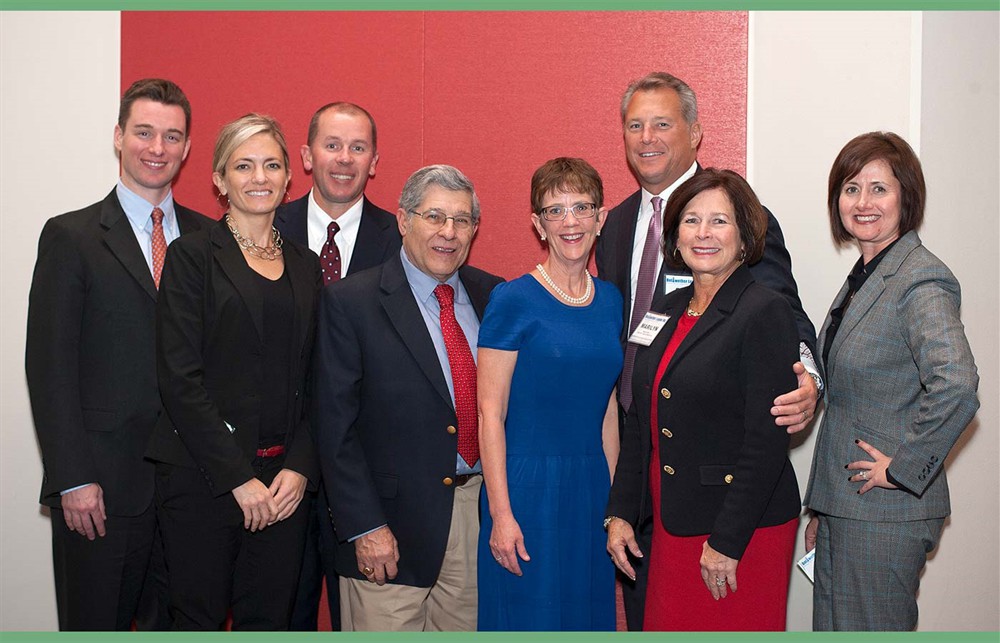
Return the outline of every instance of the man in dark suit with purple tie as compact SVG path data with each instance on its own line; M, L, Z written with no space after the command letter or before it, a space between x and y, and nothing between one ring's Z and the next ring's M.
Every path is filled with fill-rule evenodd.
M283 235L306 245L320 257L325 283L329 284L381 264L399 251L401 240L395 216L370 202L364 194L369 179L375 175L378 160L376 123L370 113L361 107L347 102L334 102L319 108L311 119L306 143L300 150L305 171L312 173L313 188L302 197L278 208L274 223ZM334 533L325 492L321 484L318 493L308 493L306 500L313 506L299 586L291 623L291 630L312 631L317 630L318 610L324 575L326 578L332 630L340 630L340 620L337 577L333 564Z

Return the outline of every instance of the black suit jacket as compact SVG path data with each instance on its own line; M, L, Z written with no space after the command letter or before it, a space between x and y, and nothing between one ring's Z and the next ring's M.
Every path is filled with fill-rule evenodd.
M321 295L314 402L323 477L339 542L336 555L337 572L343 576L364 579L358 569L354 545L346 540L387 524L397 540L400 554L398 575L393 583L425 587L435 584L445 552L454 502L454 486L442 482L455 476L458 436L447 428L458 426L454 406L432 341L398 255L380 266L326 287ZM502 279L474 268L462 267L458 274L481 318L492 289Z
M640 189L610 211L606 223L596 244L596 261L599 277L616 285L622 294L624 302L623 317L625 321L622 341L627 340L631 310L631 267L637 215L640 207L641 193ZM789 303L794 314L800 340L806 342L815 355L816 332L813 325L803 309L792 272L790 255L785 247L783 235L779 224L771 212L765 208L768 218L764 255L759 262L749 268L757 282L782 295ZM662 308L665 297L662 286L665 274L690 274L672 269L664 261L654 286L653 309Z
M141 514L153 500L153 466L143 460L143 452L162 408L156 380L154 323L157 289L131 226L113 189L104 200L80 210L49 219L42 231L29 299L26 356L26 372L34 420L42 454L44 471L40 502L53 507L61 506L60 491L95 481L103 487L106 511L111 515L129 516ZM176 217L182 234L211 225L211 220L175 203Z
M774 397L793 388L796 378L787 365L797 358L799 341L790 307L785 299L756 283L748 267L742 265L730 276L674 354L661 380L654 381L661 357L694 291L692 286L670 293L661 312L671 317L650 346L638 348L633 385L634 403L628 415L607 512L636 524L651 513L648 490L651 453L651 397L656 390L658 438L655 446L659 451L661 467L670 466L673 473L659 471L662 525L671 533L682 536L709 534L712 548L739 560L756 527L782 524L798 515L800 506L796 477L787 456L789 435L775 427L770 411Z
M365 196L363 202L360 226L346 276L381 264L398 252L401 245L401 239L396 218L393 214L371 203ZM304 246L308 246L307 219L309 192L305 196L279 207L276 212L275 225L284 237L290 238Z
M316 482L318 466L305 407L305 392L315 330L315 312L321 273L317 256L289 239L283 245L285 270L291 284L294 301L293 364L266 364L263 359L263 298L240 248L223 220L209 228L178 240L168 248L157 311L157 369L165 411L157 424L147 452L148 458L180 466L200 468L214 496L222 495L256 476L251 464L257 450L261 411L259 395L274 368L290 369L285 466ZM236 428L231 433L226 423Z

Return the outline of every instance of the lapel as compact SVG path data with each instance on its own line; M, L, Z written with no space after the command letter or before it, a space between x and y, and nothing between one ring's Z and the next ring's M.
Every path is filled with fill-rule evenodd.
M253 281L252 270L247 264L243 254L229 230L224 217L210 230L210 238L213 245L213 257L239 294L250 315L257 333L258 341L263 341L264 334L263 321L263 296Z
M180 234L182 235L200 229L204 222L208 222L208 219L197 213L181 205L174 201L174 208Z
M661 306L651 309L669 316L669 320L653 340L649 347L643 348L637 353L635 369L637 373L645 373L645 381L653 381L661 358L671 337L676 329L680 317L684 312L687 304L693 294L693 285L671 292ZM637 381L634 376L632 381Z
M829 364L836 364L836 356L844 342L880 297L886 288L886 281L896 274L905 258L922 243L914 230L902 237L881 261L873 274L871 274L860 289L855 295L848 308L830 348ZM827 374L832 378L832 369Z
M275 226L285 236L303 245L308 247L307 216L308 200L311 192L307 192L303 197L281 206L276 210L275 219Z
M451 407L452 401L432 339L405 275L400 257L397 253L382 266L380 281L380 301L393 326L433 387L446 403Z
M493 287L494 283L488 283L484 280L476 278L476 272L467 266L463 266L459 271L459 277L469 296L475 311L478 319L481 321Z
M288 275L292 290L297 323L295 345L297 355L302 353L302 348L309 331L309 327L312 322L313 308L319 285L316 274L310 274L310 263L302 253L301 246L292 242L284 244L285 269Z
M826 342L826 336L832 321L831 313L839 306L847 294L849 287L849 282L845 279L845 281L835 298L829 309L818 337L817 348L819 357L823 355ZM823 364L824 370L829 365Z
M386 256L387 236L385 232L385 226L383 221L373 216L372 212L375 208L366 197L363 197L363 205L360 223L351 261L346 274L350 275L361 270L376 266L382 263L382 258Z
M627 198L617 209L621 222L620 231L615 240L616 247L614 256L620 258L618 261L620 268L617 273L615 284L624 297L623 317L625 321L623 333L628 333L631 310L631 272L633 247L641 196L641 189Z
M708 336L721 324L730 317L744 291L754 280L747 266L743 264L730 276L715 295L707 309L678 347L672 358L664 374L665 381L684 359L687 354L701 341ZM681 309L677 311L678 317L686 307L688 300L679 295ZM693 292L693 285L689 294L686 287L683 291L690 297ZM670 300L677 306L675 299ZM655 369L650 378L655 376Z
M130 223L121 206L114 189L110 193L101 204L100 224L104 232L104 241L107 246L127 271L154 301L157 296L157 291L150 271Z

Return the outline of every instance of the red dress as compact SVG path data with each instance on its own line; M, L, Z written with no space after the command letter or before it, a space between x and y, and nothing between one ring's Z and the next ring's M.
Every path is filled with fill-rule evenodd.
M643 629L647 631L782 631L786 629L786 613L788 590L798 518L778 526L759 528L755 531L737 567L737 591L715 601L701 578L700 558L709 534L698 536L675 536L665 530L660 516L661 498L658 418L658 387L652 386L651 415L652 454L649 475L653 514L653 533ZM654 382L660 382L675 351L699 318L683 314L660 360Z

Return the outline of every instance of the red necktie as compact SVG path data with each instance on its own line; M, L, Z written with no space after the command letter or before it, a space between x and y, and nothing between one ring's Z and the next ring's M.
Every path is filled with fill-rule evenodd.
M472 467L479 459L477 401L476 366L466 337L455 316L454 307L454 290L450 285L440 284L435 288L434 293L440 305L440 322L452 376L454 391L456 414L458 422L458 451L468 466Z
M656 275L656 266L662 232L662 211L663 199L655 195L651 200L653 209L641 258L634 303L629 328L630 337L650 309ZM625 410L629 409L632 399L632 376L637 348L636 344L629 342L626 347L619 397Z
M164 213L159 207L155 207L151 214L153 225L151 246L152 252L152 271L155 287L159 288L160 280L164 263L167 246L163 226L163 221Z
M331 221L328 227L328 235L327 240L321 249L320 257L321 259L321 268L325 285L340 280L342 276L341 265L341 257L339 249L334 240L336 233L340 231L339 225L335 221Z

